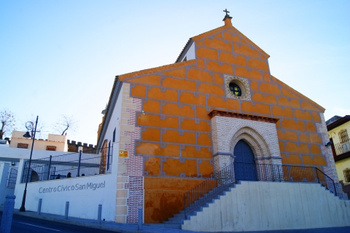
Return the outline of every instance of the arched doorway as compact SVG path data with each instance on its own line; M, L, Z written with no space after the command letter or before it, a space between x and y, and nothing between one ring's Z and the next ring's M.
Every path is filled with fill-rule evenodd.
M241 180L245 180L256 181L257 179L257 174L255 161L254 154L252 150L248 144L243 140L239 140L237 144L235 145L234 150L234 154L235 158L234 161L234 165L235 177L236 181Z
M39 176L37 172L33 170L31 171L30 182L40 181L39 180Z

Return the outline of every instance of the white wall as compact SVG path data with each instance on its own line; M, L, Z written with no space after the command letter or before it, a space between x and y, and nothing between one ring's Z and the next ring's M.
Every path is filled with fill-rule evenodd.
M123 94L123 88L122 88L117 99L117 102L114 109L113 110L111 118L107 128L105 136L104 135L104 140L109 140L107 141L113 142L113 134L115 128L116 130L116 138L115 136L116 142L114 143L119 143L120 137L120 128L121 114L121 110Z
M306 183L242 182L224 196L205 207L202 212L198 213L189 220L185 220L182 229L186 230L210 232L223 231L254 231L315 228L350 226L350 201L341 200L322 187L318 184Z
M114 221L115 216L116 178L114 174L107 174L103 175L99 175L86 177L69 178L56 180L44 181L28 183L27 192L26 204L25 206L26 210L37 211L38 207L39 199L42 199L42 208L40 212L61 215L65 215L65 206L67 201L69 201L69 216L87 219L97 219L98 213L98 205L102 203L102 219L109 221ZM25 184L23 183L17 183L15 191L16 198L15 205L16 210L20 208Z
M5 146L0 146L0 161L12 160L25 159L29 160L30 154L30 149L16 148ZM53 151L39 150L34 149L33 152L32 158L35 159L43 158L48 157L51 155L53 156L57 155L68 154L72 154L72 152Z
M184 58L188 59L186 60L189 61L187 60L192 60L196 58L195 49L195 43L192 43L191 47L189 48L187 52L184 56Z
M102 219L109 221L115 221L116 189L117 185L118 159L115 159L111 166L111 173L99 175L79 177L75 177L55 180L41 181L28 183L25 210L33 211L37 211L38 207L39 199L42 199L42 212L61 215L65 215L65 205L68 200L70 203L69 216L90 219L97 219L98 213L98 205L102 203ZM14 193L16 195L15 204L15 208L19 209L21 205L23 194L25 184L20 182L22 176L24 161L29 159L30 150L26 149L22 149L5 147L0 147L0 161L4 161L15 160L18 171L16 186ZM33 150L33 159L44 158L50 155L61 155L66 153L64 152ZM118 156L119 146L114 144L112 153Z

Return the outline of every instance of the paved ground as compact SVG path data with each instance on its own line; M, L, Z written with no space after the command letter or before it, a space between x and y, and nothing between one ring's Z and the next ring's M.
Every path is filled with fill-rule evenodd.
M166 228L161 225L163 224L148 224L142 225L142 229L138 229L138 224L123 224L111 222L102 222L100 223L96 220L92 220L82 219L70 217L67 219L63 216L54 215L50 214L43 214L39 215L35 212L20 212L15 209L14 214L24 215L29 217L38 218L44 219L52 221L61 222L82 226L98 229L102 229L107 230L119 232L130 232L137 233L135 232L146 233L193 233L193 231L189 231L177 229ZM314 229L292 230L267 231L255 232L244 232L247 233L350 233L350 225L349 227L331 228ZM349 226L350 224L350 218L349 220Z

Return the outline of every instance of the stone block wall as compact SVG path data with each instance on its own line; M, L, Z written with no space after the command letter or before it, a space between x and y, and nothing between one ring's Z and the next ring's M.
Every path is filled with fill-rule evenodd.
M140 128L136 126L136 113L141 111L141 102L139 99L130 97L130 84L125 83L122 88L121 98L123 99L121 112L120 141L119 147L121 151L127 151L128 156L126 157L119 156L118 161L118 178L116 204L116 222L125 223L136 223L138 220L138 208L143 208L143 158L135 155L135 141L140 138Z
M152 205L160 206L155 210L158 214L151 212L145 214L145 222L159 222L163 220L163 216L170 216L176 212L162 205L162 201L172 199L181 206L180 198L184 192L192 188L198 183L198 179L209 178L213 172L213 147L211 122L209 114L212 110L218 110L279 119L276 125L280 155L284 164L324 167L328 165L327 157L323 152L323 143L321 133L317 130L319 124L323 124L319 115L325 110L309 99L274 77L270 73L267 54L230 24L226 25L192 38L195 48L196 59L164 66L131 73L119 76L120 80L125 84L130 84L130 99L139 99L140 107L135 113L135 130L140 128L140 137L134 137L135 156L143 159L142 175L144 175L145 189L145 207ZM235 78L244 84L243 89L248 93L244 99L236 98L228 93L227 82L227 76ZM166 187L167 183L180 180L187 184L176 191L171 190L166 194L159 191L157 187ZM152 199L156 193L158 198L157 203ZM129 145L133 148L133 142L128 141ZM133 137L128 135L128 140Z

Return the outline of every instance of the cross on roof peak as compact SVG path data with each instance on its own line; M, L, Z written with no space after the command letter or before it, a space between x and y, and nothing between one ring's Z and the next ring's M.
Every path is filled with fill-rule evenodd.
M225 17L226 16L230 16L227 14L231 12L226 9L222 11L226 13Z
M230 10L229 12L227 9L223 10L224 13L225 11L225 16L223 20L223 22L224 20L226 25L226 19L230 19L228 20L229 22L230 25L231 23L231 21L229 21L233 18L227 13L230 13Z

